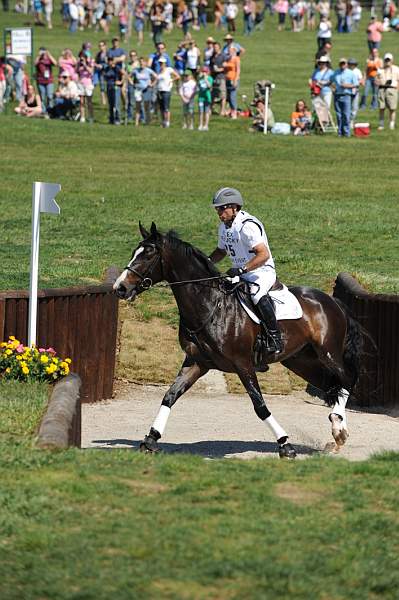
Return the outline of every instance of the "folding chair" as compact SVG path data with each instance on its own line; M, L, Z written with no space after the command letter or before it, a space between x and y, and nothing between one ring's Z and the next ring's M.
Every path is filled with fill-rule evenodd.
M332 115L327 105L320 96L314 96L312 99L313 115L313 119L311 129L316 133L322 134L327 133L337 133L337 127L335 123Z

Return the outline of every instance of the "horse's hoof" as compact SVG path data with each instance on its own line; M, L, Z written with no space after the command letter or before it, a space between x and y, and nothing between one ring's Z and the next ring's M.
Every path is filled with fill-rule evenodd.
M139 448L140 452L148 454L151 453L157 453L161 452L161 450L158 445L156 440L151 436L149 435L148 434L140 444Z
M283 445L279 445L279 454L280 458L285 459L295 459L297 455L295 450L293 446L289 443L288 442Z

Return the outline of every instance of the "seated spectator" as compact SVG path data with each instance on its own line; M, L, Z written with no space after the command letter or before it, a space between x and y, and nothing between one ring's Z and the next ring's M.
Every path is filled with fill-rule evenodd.
M19 106L14 109L16 113L22 116L31 117L40 117L42 114L42 105L40 96L35 90L34 85L28 85L27 89L27 93L21 101L20 100Z
M311 113L303 100L299 100L296 104L295 111L291 115L291 129L292 133L296 136L301 135L305 135L309 134L310 130L311 122Z
M265 103L263 98L257 97L251 104L251 106L254 107L251 112L253 117L252 125L249 129L250 132L264 132L265 110ZM275 124L275 120L274 115L269 104L267 115L267 122L266 126L268 131L271 131Z
M63 71L60 76L59 86L55 94L55 107L49 111L51 117L64 119L68 117L72 118L74 115L74 110L79 106L80 100L77 84L71 79L70 75L67 71ZM77 115L79 119L79 111Z

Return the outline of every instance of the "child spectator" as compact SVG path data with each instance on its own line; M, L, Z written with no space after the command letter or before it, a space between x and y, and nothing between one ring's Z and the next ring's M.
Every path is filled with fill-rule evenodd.
M183 41L178 44L178 47L174 55L174 68L181 77L185 71L185 67L187 58L186 43L187 42Z
M92 123L94 119L93 114L93 104L92 99L94 87L93 83L94 65L94 61L91 56L91 44L88 42L83 44L81 52L79 54L79 59L77 67L78 81L78 88L80 99L80 122L86 122L85 113L85 106L87 102L88 121Z
M196 83L191 71L187 70L184 74L183 82L179 90L179 93L182 101L183 117L183 124L182 128L187 129L194 130L194 101L196 93L197 87Z
M295 111L291 115L291 129L292 133L296 136L301 135L308 135L310 131L311 121L311 114L303 100L299 100L296 104Z
M198 85L199 123L198 129L201 131L207 131L209 128L209 123L210 117L212 96L211 92L213 84L213 78L209 75L210 69L206 66L202 67L200 75L198 79Z

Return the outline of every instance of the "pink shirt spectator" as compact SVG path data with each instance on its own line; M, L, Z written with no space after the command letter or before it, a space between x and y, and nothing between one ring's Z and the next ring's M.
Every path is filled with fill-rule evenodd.
M59 60L60 74L64 71L66 71L70 76L71 80L76 81L77 81L78 77L76 71L76 59L72 58L65 58L61 57Z
M287 14L289 9L289 4L288 0L278 0L274 5L274 10L278 13L280 13Z
M375 42L381 42L382 37L381 33L384 31L382 23L378 21L369 24L368 28L367 29L367 37L368 41Z

